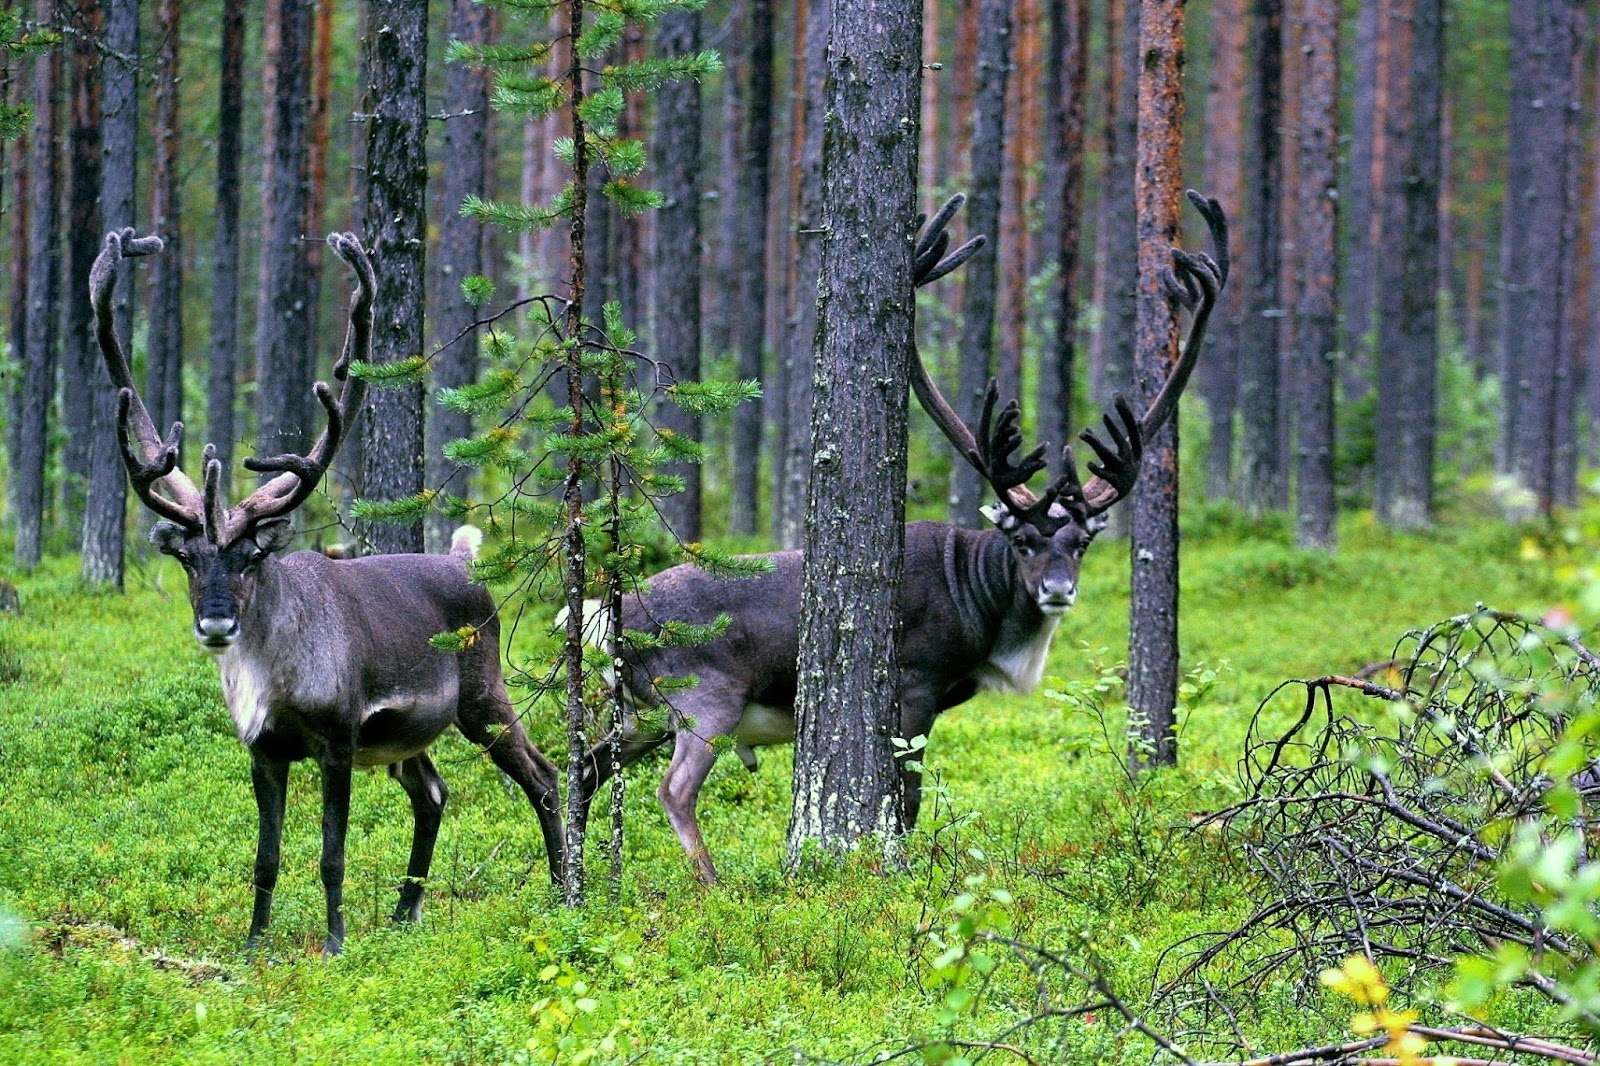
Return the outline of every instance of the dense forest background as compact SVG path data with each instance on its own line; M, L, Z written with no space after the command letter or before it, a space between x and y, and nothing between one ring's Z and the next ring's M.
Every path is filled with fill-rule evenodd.
M1209 497L1237 499L1254 513L1297 507L1301 543L1331 547L1333 505L1372 505L1387 523L1416 527L1430 521L1435 484L1497 470L1512 506L1545 508L1572 500L1600 411L1600 323L1594 322L1595 29L1587 6L1566 2L1197 0L1188 5L1185 176L1223 202L1234 221L1235 278L1199 373L1206 413L1185 442ZM258 437L292 444L317 428L308 382L327 373L343 297L318 240L329 229L364 228L367 5L162 2L158 4L45 3L12 14L61 35L59 48L6 55L5 102L33 107L31 123L4 150L6 437L18 563L87 543L86 573L117 577L116 547L96 548L94 511L113 481L91 492L96 391L109 417L82 291L98 233L124 223L161 232L175 253L134 272L135 366L158 424L184 418L192 441L216 440L228 471ZM680 536L764 534L798 544L813 326L820 140L815 123L827 5L713 0L687 27L626 30L617 61L704 47L720 51L724 67L698 86L630 100L619 127L651 148L641 184L661 189L669 209L628 215L601 195L589 200L587 314L615 298L647 351L685 375L759 377L766 398L705 424L712 455L668 515ZM971 228L993 236L984 254L920 309L924 350L968 401L989 372L1024 403L1034 439L1064 441L1131 375L1134 301L1133 163L1138 5L1067 0L930 0L925 6L921 183L925 205L956 189L972 193ZM528 121L485 105L516 90L448 56L452 39L526 45L496 10L436 2L426 25L426 321L404 343L450 385L481 371L472 322L555 285L565 269L562 226L517 234L460 215L464 198L545 204L569 177L555 156L562 115ZM912 510L943 512L947 449L914 447ZM439 447L470 428L451 412L429 407L426 484L451 478ZM948 495L957 520L974 521L978 486L958 461ZM469 308L459 282L480 273L499 285L488 306ZM359 448L340 458L339 495L362 490ZM689 241L663 256L660 226Z

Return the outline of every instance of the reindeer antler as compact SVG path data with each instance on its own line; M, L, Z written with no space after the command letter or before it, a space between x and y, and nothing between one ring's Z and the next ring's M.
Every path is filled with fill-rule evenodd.
M90 272L89 295L96 322L96 335L113 385L118 389L117 441L135 493L146 506L159 515L195 531L204 527L202 495L191 480L177 467L184 426L176 421L163 439L141 399L116 332L115 317L110 303L122 260L160 253L165 245L159 236L136 237L133 227L108 232Z
M326 239L331 248L354 271L358 283L352 295L344 349L333 368L334 377L343 384L337 401L327 383L318 381L313 391L327 414L327 426L307 455L289 453L263 458L245 458L243 466L254 473L279 473L227 512L225 543L262 521L290 513L310 496L325 473L365 398L366 383L348 372L351 358L371 361L372 306L376 288L375 272L361 243L354 233L333 233Z

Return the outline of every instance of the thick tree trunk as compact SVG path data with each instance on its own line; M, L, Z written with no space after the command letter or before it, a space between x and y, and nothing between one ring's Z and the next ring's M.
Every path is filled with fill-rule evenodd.
M656 183L666 202L655 218L653 335L662 370L674 380L695 381L700 377L701 356L700 213L701 151L701 95L698 83L688 80L665 85L659 92L653 156L657 169ZM702 478L698 464L675 464L667 469L685 480L685 491L661 500L661 511L670 529L682 542L696 541L702 536ZM663 58L690 55L700 50L700 13L678 10L662 16L657 28L657 54ZM701 419L668 402L661 407L657 420L661 430L701 440Z
M70 130L68 136L66 283L63 291L65 332L63 350L62 422L64 439L62 462L64 477L62 523L81 538L87 484L92 467L94 390L100 379L100 357L93 335L92 307L72 279L86 279L104 233L100 210L102 95L100 49L103 45L104 11L98 0L80 4L73 21L76 34L70 47L73 75Z
M423 355L427 189L425 88L428 33L428 0L369 0L367 106L367 192L364 215L367 244L381 279L374 303L373 361L381 365ZM419 383L372 391L366 415L364 493L374 500L393 500L413 496L423 489L424 387ZM366 536L375 553L421 552L424 548L421 521L408 525L375 522Z
M1140 408L1147 410L1178 359L1178 319L1163 282L1172 265L1168 250L1180 239L1184 51L1183 0L1142 0L1140 7L1136 193L1138 272L1134 389ZM1146 445L1139 483L1132 496L1130 627L1128 702L1137 733L1132 760L1141 766L1176 764L1175 708L1179 670L1178 617L1179 574L1178 487L1178 419L1172 418Z
M60 217L59 149L60 121L59 94L62 66L60 49L48 49L32 57L32 121L29 168L34 195L30 222L25 347L21 354L23 366L18 451L11 467L17 484L14 490L15 564L23 570L33 569L42 558L50 411L54 400L60 287L60 247L57 242ZM54 5L50 0L38 0L35 15L41 24L53 25Z
M765 350L767 201L772 133L773 70L773 0L745 0L748 16L746 70L749 78L744 95L744 122L743 156L739 171L737 243L740 281L735 320L739 378L755 380L762 378ZM730 498L730 533L752 535L759 529L760 466L763 425L761 404L745 403L734 411L732 492Z
M166 241L165 253L151 260L150 326L147 353L147 384L144 392L155 424L162 428L183 419L182 240L182 216L179 195L179 88L181 24L180 0L160 0L157 10L157 46L155 77L154 153L151 180L151 228Z
M257 455L303 452L310 444L312 427L305 418L311 383L305 373L309 307L306 249L301 239L308 198L307 173L308 109L313 0L268 0L265 39L262 205L262 245L257 313L256 375L258 420Z
M1050 208L1057 222L1046 236L1058 270L1053 298L1054 330L1050 348L1041 365L1038 394L1039 436L1059 446L1051 452L1052 469L1059 472L1060 447L1073 438L1074 425L1074 383L1077 370L1080 257L1084 196L1085 129L1090 5L1088 0L1048 0L1051 45L1047 105L1046 179Z
M828 56L828 94L823 159L826 218L812 439L814 459L808 505L798 680L793 810L788 835L789 860L796 863L809 843L836 852L876 838L891 850L904 825L899 779L889 738L898 733L898 672L894 641L895 603L902 567L908 373L912 356L914 316L910 253L916 207L921 0L862 0L838 6Z
M1334 375L1338 350L1336 294L1338 283L1337 213L1339 0L1301 0L1304 63L1298 112L1299 164L1298 273L1300 280L1297 310L1297 502L1296 543L1302 547L1333 551L1337 539L1334 473Z
M231 4L224 7L220 56L214 246L213 250L210 354L207 397L209 441L215 445L221 466L221 486L224 497L230 493L234 459L235 423L235 383L238 371L240 180L239 156L242 150L243 75L246 22L243 5Z
M1246 315L1241 333L1238 404L1241 427L1241 465L1236 490L1239 501L1254 515L1284 508L1286 497L1285 473L1279 463L1280 323L1279 281L1280 199L1282 186L1281 121L1282 0L1253 0L1251 40L1254 94L1246 154L1248 179L1246 298Z
M1246 0L1215 0L1210 13L1210 57L1207 107L1205 114L1205 189L1228 210L1239 211L1243 200L1244 94L1248 24ZM1213 316L1196 374L1198 388L1207 405L1210 433L1207 461L1207 499L1220 500L1230 497L1233 477L1233 434L1238 388L1238 345L1243 322L1245 285L1235 284L1225 288Z
M1407 136L1391 138L1394 208L1387 216L1385 251L1383 318L1379 325L1375 506L1380 522L1402 529L1424 528L1432 521L1435 436L1435 370L1437 358L1437 321L1441 106L1443 66L1443 0L1413 0L1406 91Z
M433 333L441 347L433 359L431 378L435 389L459 387L476 381L479 359L479 337L472 324L479 313L464 299L461 280L484 272L484 227L480 221L461 216L460 205L469 195L488 196L488 116L490 79L487 70L453 62L445 70L444 136L441 203L438 210L440 237L433 295L436 309ZM431 404L426 423L426 480L429 487L455 495L467 494L467 471L444 457L444 445L473 433L471 416L435 403ZM468 43L488 43L489 8L472 0L451 0L446 37ZM434 510L426 522L428 551L446 551L455 521Z
M977 66L969 188L968 219L971 232L990 235L988 243L974 255L965 268L956 409L969 426L978 424L984 389L993 369L998 254L1000 250L1000 189L1004 157L1006 88L1011 58L1012 0L980 0ZM974 528L980 524L979 508L985 501L985 484L971 465L959 459L952 464L950 491L950 521ZM1020 254L1022 249L1006 248L1007 257Z
M787 335L784 377L788 391L787 412L793 428L788 435L784 466L785 520L780 539L784 547L798 547L805 538L806 506L812 461L810 430L814 368L814 354L824 209L821 179L827 50L832 25L833 5L831 0L812 0L805 35L805 94L803 134L799 163L800 201L795 221L797 246L793 317Z
M135 178L136 168L139 31L139 0L106 0L105 57L102 64L103 100L101 191L102 226L107 229L135 225ZM96 387L90 479L84 519L82 573L88 583L123 587L127 480L116 436L117 396L103 363L95 375ZM117 333L128 343L133 325L132 299L135 270L122 270L112 294Z

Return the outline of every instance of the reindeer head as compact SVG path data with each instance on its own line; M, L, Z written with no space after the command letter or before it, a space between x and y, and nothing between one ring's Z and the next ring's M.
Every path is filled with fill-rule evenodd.
M953 445L996 491L999 503L982 511L1010 541L1023 590L1044 614L1060 614L1075 604L1081 559L1095 536L1106 527L1104 512L1130 492L1139 475L1144 441L1157 432L1171 415L1194 367L1209 316L1228 275L1227 222L1218 203L1191 191L1187 194L1207 222L1218 258L1172 249L1173 268L1164 279L1169 296L1194 313L1191 328L1178 363L1143 417L1138 419L1120 395L1103 419L1107 440L1086 429L1080 436L1099 460L1088 464L1091 480L1080 482L1071 446L1063 448L1062 473L1036 498L1026 483L1045 468L1046 443L1016 459L1022 443L1020 406L1014 399L995 417L999 389L993 378L987 385L977 436L946 401L919 357L912 371L912 384L919 401ZM918 287L945 275L969 258L986 240L980 234L946 256L950 238L945 228L964 200L960 195L951 198L924 230L914 250L913 281Z
M347 372L352 358L369 359L375 274L360 241L352 234L331 234L327 242L357 275L344 349L332 372L343 385L337 401L326 383L317 382L314 390L329 423L309 453L245 459L244 466L253 472L276 474L238 504L226 507L220 493L221 465L211 444L204 449L204 492L177 466L184 426L175 422L165 439L159 435L136 388L116 332L110 300L121 260L159 253L164 248L159 236L136 237L132 228L108 233L90 274L90 296L96 319L97 337L113 383L118 389L118 441L133 489L144 505L163 519L151 530L152 543L182 564L187 574L197 640L211 652L224 652L239 637L241 608L253 597L257 575L270 555L288 544L293 534L286 516L306 501L322 477L365 397L365 384Z

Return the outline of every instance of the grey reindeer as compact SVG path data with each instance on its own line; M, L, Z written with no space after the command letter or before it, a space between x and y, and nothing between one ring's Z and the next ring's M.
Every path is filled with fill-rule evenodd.
M357 275L343 351L332 373L343 384L337 399L324 381L313 387L328 423L308 454L245 459L245 468L272 477L231 508L219 496L221 465L211 444L205 448L203 492L177 467L183 426L176 422L165 439L159 436L132 380L115 328L110 301L121 260L161 252L160 237L135 237L132 228L108 233L90 274L90 293L101 351L118 394L118 439L132 487L144 505L160 517L150 539L185 569L197 643L216 658L238 739L248 748L259 819L253 910L246 948L255 948L267 927L280 865L280 845L289 768L294 761L314 760L321 769L323 802L321 876L328 910L324 954L338 954L346 933L341 905L352 768L384 765L409 796L414 819L413 842L394 920L417 920L448 789L425 752L452 722L522 788L538 816L554 880L561 867L563 840L555 767L527 740L507 695L499 658L499 627L494 602L486 590L470 582L464 563L474 556L480 535L468 526L458 530L451 555L385 555L337 561L310 550L279 556L293 535L287 516L311 496L363 403L366 385L348 370L352 358L370 359L375 272L354 234L330 234L328 244ZM468 628L476 637L460 652L441 652L428 643L432 635Z
M1138 420L1120 396L1104 419L1109 444L1087 430L1081 436L1097 456L1088 483L1080 483L1070 446L1064 449L1063 472L1036 498L1025 484L1045 467L1045 444L1016 460L1021 441L1019 405L1012 400L995 420L997 386L990 380L977 436L950 408L919 358L911 373L914 393L953 445L998 493L999 506L983 509L997 529L979 532L941 522L910 522L904 534L904 576L893 608L897 617L899 737L926 737L936 717L985 688L1027 694L1040 683L1051 641L1062 614L1075 603L1081 559L1105 521L1103 513L1131 490L1139 474L1143 445L1170 417L1195 365L1208 320L1228 273L1226 218L1216 201L1188 193L1207 222L1217 258L1172 249L1174 270L1165 277L1168 296L1192 311L1192 323L1179 360L1146 414ZM756 767L752 747L793 742L803 568L801 551L769 553L772 571L746 580L718 579L687 563L655 575L646 594L624 598L624 628L658 635L667 619L707 626L723 614L731 620L726 632L705 644L621 651L622 673L630 701L652 707L667 703L666 728L651 730L636 719L620 743L620 763L625 766L671 739L674 751L657 795L700 880L714 883L717 874L696 819L696 800L717 756L714 739L731 736L747 766ZM984 240L977 236L950 254L946 227L963 200L954 196L925 228L914 250L913 282L920 287L964 263ZM590 750L584 769L581 811L614 768L609 738ZM902 765L902 799L906 825L915 826L921 799L921 773ZM663 699L652 683L658 677L697 677L696 686Z

